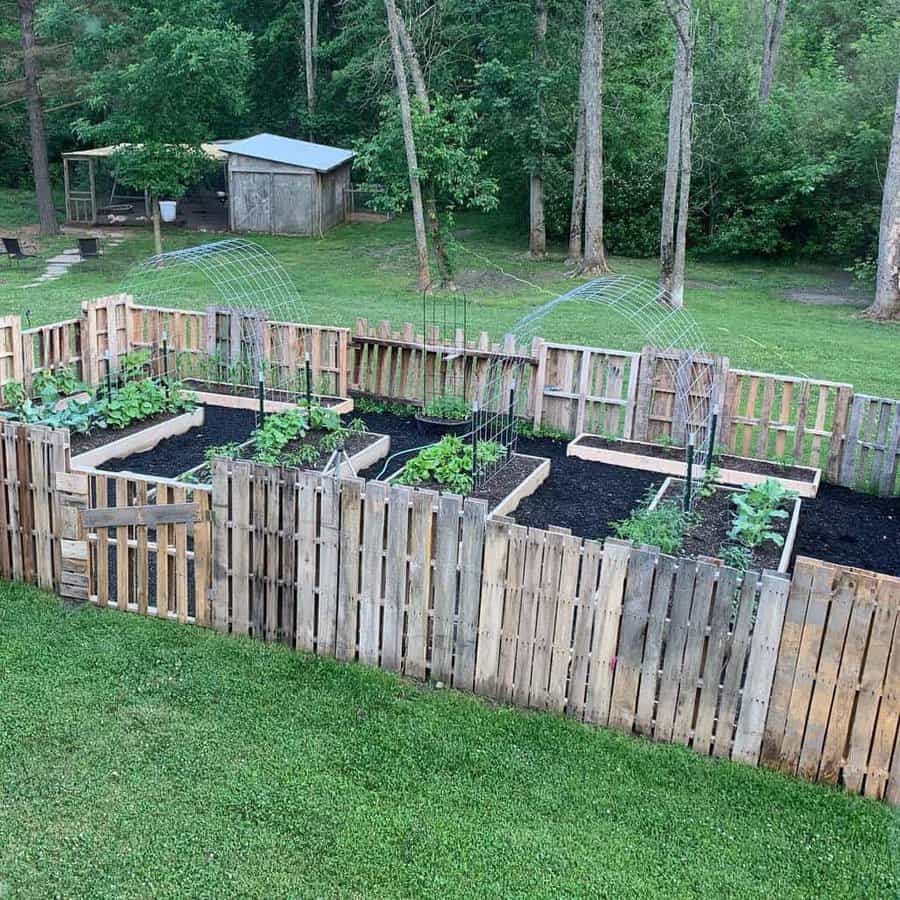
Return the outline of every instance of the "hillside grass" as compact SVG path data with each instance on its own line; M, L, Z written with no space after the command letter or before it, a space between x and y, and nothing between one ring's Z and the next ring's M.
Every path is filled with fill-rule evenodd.
M900 396L900 325L877 325L860 318L858 306L803 304L785 298L788 291L841 289L859 297L842 272L809 264L792 265L737 261L725 263L690 262L686 304L700 326L707 348L728 356L733 366L852 383L858 390L885 396ZM403 218L384 224L360 224L337 227L322 239L251 236L279 258L301 297L291 316L325 324L352 326L356 319L421 322L422 302L415 288L415 263L410 222ZM460 215L453 254L460 285L469 299L469 325L499 337L527 312L579 283L570 273L559 247L546 262L529 260L520 228L503 216ZM110 250L102 261L78 265L61 279L35 288L22 287L40 271L39 266L0 270L0 314L29 312L31 322L38 324L76 315L81 301L124 289L130 268L153 253L150 230L129 229L127 242ZM641 330L611 310L584 303L562 306L541 324L542 335L551 339L618 349L639 350L645 340ZM192 278L174 294L161 297L139 292L139 300L198 309L215 298L202 278ZM168 228L164 247L170 250L226 237ZM656 262L615 257L610 260L615 271L656 279ZM45 258L75 243L71 235L41 242L40 253ZM0 203L0 231L5 227L2 215L9 198Z
M470 696L408 683L386 673L109 610L65 607L58 599L21 585L2 584L0 602L0 897L159 897L628 897L893 898L900 889L897 817L887 806L771 773L600 730L552 716L490 706Z

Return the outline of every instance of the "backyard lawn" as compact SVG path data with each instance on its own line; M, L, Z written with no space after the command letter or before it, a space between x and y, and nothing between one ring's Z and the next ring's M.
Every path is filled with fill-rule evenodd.
M875 325L858 318L868 296L838 269L806 264L794 265L736 261L725 263L694 262L690 264L686 304L701 325L707 348L729 355L732 365L853 383L858 390L885 396L900 396L900 325ZM357 317L395 322L421 321L421 301L415 290L414 255L410 222L404 218L387 223L340 226L321 240L252 236L281 260L302 298L292 316L324 324L352 325ZM503 216L462 215L458 223L454 255L459 284L469 298L469 320L473 329L484 328L497 338L531 308L576 286L560 250L545 262L529 261L521 233ZM34 325L76 315L81 300L123 290L130 267L153 253L150 231L132 229L126 242L110 250L102 261L77 265L61 278L38 287L24 288L43 268L39 265L0 270L0 314L28 312ZM540 329L547 338L619 349L639 349L645 341L642 332L612 311L585 304L571 304L545 320ZM213 300L207 285L199 277L166 303L198 308ZM223 236L174 229L165 231L166 250L218 239ZM8 192L0 201L0 231L13 234L19 225L20 207ZM614 271L656 278L655 261L612 258ZM70 235L43 242L39 251L44 259L75 243Z
M146 897L150 896L433 897L896 897L899 889L897 816L887 807L804 782L591 728L548 715L498 708L450 691L418 687L376 670L325 661L193 628L107 611L66 608L56 599L20 585L1 585L0 601L0 897Z

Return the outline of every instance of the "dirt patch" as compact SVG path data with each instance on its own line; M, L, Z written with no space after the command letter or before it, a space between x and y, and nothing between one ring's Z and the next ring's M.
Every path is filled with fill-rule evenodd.
M73 456L92 450L144 430L152 426L175 418L184 415L186 411L175 413L163 413L146 418L121 429L96 429L84 434L70 434L70 440L71 452Z
M799 289L781 292L783 298L791 301L809 305L828 306L851 306L859 308L863 308L869 305L872 300L859 294L852 294L848 290L819 288L817 289Z

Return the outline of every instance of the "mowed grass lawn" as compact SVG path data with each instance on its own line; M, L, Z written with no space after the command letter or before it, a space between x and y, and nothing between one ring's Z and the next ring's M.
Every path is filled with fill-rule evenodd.
M615 897L893 898L899 891L897 818L888 807L764 771L700 757L683 748L657 745L542 714L498 708L455 692L414 685L385 673L109 610L67 609L57 599L23 586L2 585L0 603L0 897L27 897Z
M687 307L700 324L707 348L729 356L733 366L854 383L858 390L885 396L900 396L900 325L873 325L859 317L859 306L799 303L786 296L798 290L847 293L860 304L866 301L865 291L853 287L841 270L808 264L778 265L756 261L720 263L690 262ZM412 228L407 217L387 223L339 226L322 239L251 236L279 258L297 289L301 301L291 315L318 323L352 326L356 318L421 323L422 303L415 287L415 265ZM459 216L453 253L460 285L469 299L469 324L498 338L526 312L578 284L558 247L546 262L530 261L521 225L502 215L472 215ZM36 288L23 288L41 269L38 265L0 271L0 314L29 312L34 324L75 316L82 300L123 290L130 268L153 253L149 229L131 229L127 242L110 250L102 261L78 265L62 278ZM564 305L543 322L540 331L550 339L617 349L639 349L646 342L640 329L611 310L588 304ZM14 233L20 220L29 220L25 192L0 194L0 232ZM216 298L202 278L191 279L162 305L201 308ZM218 235L172 229L165 232L166 250L221 239ZM656 261L612 257L614 271L656 279ZM75 244L70 235L41 243L43 259ZM155 301L152 296L138 296L139 301Z

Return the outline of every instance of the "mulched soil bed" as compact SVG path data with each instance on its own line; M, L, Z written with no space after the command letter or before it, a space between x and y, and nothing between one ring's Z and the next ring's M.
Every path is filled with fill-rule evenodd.
M515 454L510 462L498 471L480 487L469 496L487 501L489 510L493 509L510 493L517 487L541 464L542 460ZM445 490L438 484L434 482L424 482L414 487L438 491ZM518 519L516 513L512 513L514 517Z
M709 497L697 496L694 502L694 513L700 520L685 536L682 555L690 557L705 556L717 556L717 552L722 546L735 543L728 538L736 510L731 498L738 490L718 489ZM778 569L783 548L770 541L766 542L753 550L751 566L756 569ZM789 517L774 520L771 528L785 539L790 526L790 517L793 507L793 502L784 508ZM683 481L673 480L663 497L665 501L682 502Z
M210 447L233 442L241 443L248 440L255 427L255 411L214 406L206 406L204 425L191 429L183 434L165 439L148 451L104 463L100 468L112 472L129 471L149 476L173 478L203 463L205 451Z
M552 459L549 476L535 493L523 499L512 515L518 524L541 528L553 525L570 528L576 536L599 539L613 533L608 522L626 517L637 502L641 500L649 488L660 485L663 479L660 475L586 461L566 456L566 441L519 438L517 453ZM422 434L420 423L411 418L402 418L389 413L366 413L364 417L368 428L391 436L391 455L439 440L440 434ZM401 468L410 457L412 453L390 459L383 478ZM373 480L385 466L383 461L359 474Z
M258 389L250 386L235 386L230 384L218 382L208 382L197 379L187 379L182 382L182 387L186 390L245 398L258 398ZM302 392L279 389L266 388L266 400L272 401L294 403L305 406L305 400ZM339 398L319 396L314 394L314 403L317 402L327 407L335 405L339 402Z
M838 486L822 483L816 498L802 500L797 540L794 547L795 556L802 555L900 577L900 497L877 497Z
M815 474L810 469L796 466L778 464L760 460L753 460L726 454L716 456L715 463L719 468L737 470L777 478L782 478L813 483ZM686 461L685 448L673 447L649 443L638 443L609 439L591 435L583 437L579 442L579 446L610 450L636 455L682 462Z
M96 429L86 434L70 433L70 443L72 456L92 450L143 430L157 424L185 414L185 411L173 414L160 414L147 418L121 429Z

